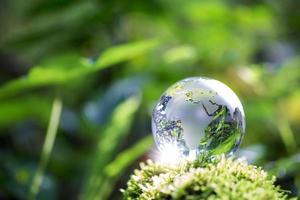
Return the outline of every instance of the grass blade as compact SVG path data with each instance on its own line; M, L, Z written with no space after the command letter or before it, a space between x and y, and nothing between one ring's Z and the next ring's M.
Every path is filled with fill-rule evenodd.
M38 193L46 167L48 163L49 159L54 143L56 136L60 118L62 109L62 103L60 99L61 98L56 97L53 103L50 119L44 144L43 147L41 158L39 163L38 168L33 178L32 184L30 188L29 199L33 200L37 197L36 196Z
M116 157L114 161L113 161L104 168L104 173L105 179L102 184L98 191L98 193L95 197L96 200L97 196L100 199L107 199L111 193L113 189L113 185L114 185L116 181L122 173L130 164L141 156L147 151L150 149L153 144L153 139L152 135L150 135L142 139L132 147L122 152Z
M100 187L101 187L104 177L105 170L106 165L112 161L116 153L117 148L124 137L128 133L134 114L138 108L140 103L140 98L136 96L133 96L117 107L112 116L111 122L109 124L100 136L98 142L96 150L92 160L90 172L88 176L82 192L80 198L85 200L94 199L97 195Z

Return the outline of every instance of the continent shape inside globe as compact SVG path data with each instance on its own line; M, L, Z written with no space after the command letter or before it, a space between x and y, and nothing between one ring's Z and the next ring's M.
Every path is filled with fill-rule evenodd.
M152 128L155 140L159 150L164 151L171 146L177 149L181 156L189 156L194 158L204 152L208 152L212 154L233 153L238 147L242 139L245 129L244 111L241 102L235 94L229 87L217 80L200 77L192 77L180 81L171 86L161 97L153 111L152 120Z

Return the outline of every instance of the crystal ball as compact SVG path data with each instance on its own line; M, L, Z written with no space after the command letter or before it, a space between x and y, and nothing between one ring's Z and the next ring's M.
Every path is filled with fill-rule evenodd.
M201 77L187 78L176 83L166 90L153 110L152 119L152 129L155 141L160 151L167 151L171 148L176 150L180 155L185 157L196 158L202 153L209 153L213 155L225 153L226 154L234 153L240 144L245 131L245 120L243 107L239 99L236 95L229 87L217 80Z

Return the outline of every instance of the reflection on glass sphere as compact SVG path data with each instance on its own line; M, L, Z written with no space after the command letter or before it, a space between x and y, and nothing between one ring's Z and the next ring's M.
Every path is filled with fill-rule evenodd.
M233 153L238 147L241 142L245 129L244 111L241 102L232 90L224 84L216 80L199 77L192 77L180 81L171 86L161 97L153 111L152 120L152 129L156 143L160 151L167 151L170 146L175 147L181 156L186 156L194 159L203 152L208 152L212 154Z

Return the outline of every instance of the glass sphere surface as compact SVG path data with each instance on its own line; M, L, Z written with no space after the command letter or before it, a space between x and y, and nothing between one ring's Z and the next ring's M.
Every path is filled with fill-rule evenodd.
M155 141L160 151L167 151L171 147L176 149L180 155L195 158L205 151L211 154L232 153L237 149L240 144L245 131L245 120L243 107L239 99L233 91L227 86L219 81L212 79L200 77L187 78L176 83L166 90L153 110L152 119L152 129Z

